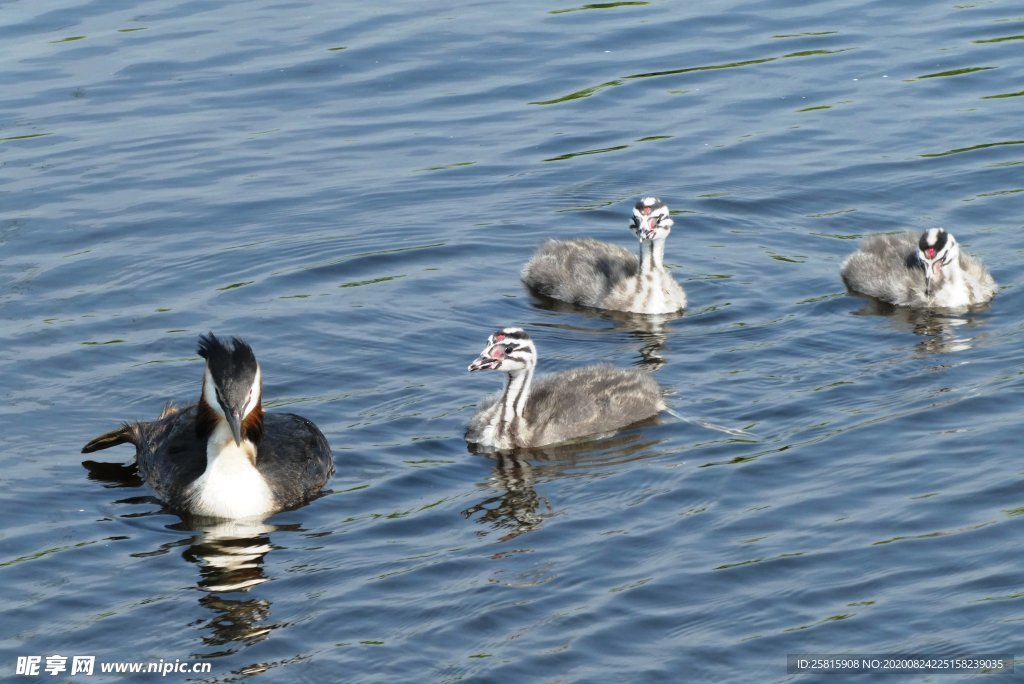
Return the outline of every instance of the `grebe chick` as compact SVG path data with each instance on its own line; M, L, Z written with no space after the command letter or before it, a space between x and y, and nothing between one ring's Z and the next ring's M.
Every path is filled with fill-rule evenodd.
M840 269L841 277L848 288L898 306L955 308L987 303L995 294L997 286L992 276L978 259L962 251L953 235L940 228L932 228L920 234L911 231L889 234L872 235L864 239L857 251L845 260Z
M665 409L661 390L651 376L639 371L621 369L600 365L574 369L534 380L533 373L536 363L536 348L526 332L517 327L506 327L491 335L483 351L469 367L469 371L499 370L508 374L507 386L499 396L485 399L480 410L472 418L465 436L469 442L500 450L522 447L540 447L616 430L650 417Z
M668 207L657 197L645 197L635 204L630 227L640 241L639 259L622 247L590 239L568 240L547 240L522 270L522 280L528 287L545 296L583 306L645 314L666 314L684 310L687 302L684 290L664 267L665 243L673 224Z
M261 400L261 369L250 346L236 337L223 341L211 333L199 337L198 354L206 359L201 395L197 403L183 409L168 407L156 421L125 423L122 427L91 440L81 451L89 453L123 443L135 444L138 472L165 505L180 512L205 517L233 519L259 517L304 503L315 496L335 471L329 444L319 429L309 420L290 413L264 413Z

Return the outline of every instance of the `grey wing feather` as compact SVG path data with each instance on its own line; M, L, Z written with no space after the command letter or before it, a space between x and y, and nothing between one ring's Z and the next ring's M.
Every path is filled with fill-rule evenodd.
M529 442L534 445L551 444L583 436L612 431L651 417L665 408L661 389L651 376L640 371L620 369L605 365L574 369L535 380L527 410L527 423L535 426Z
M591 239L575 240L547 240L522 270L522 280L529 287L540 294L579 305L600 308L608 295L618 283L627 278L638 275L639 267L638 257L622 247Z
M915 252L920 234L910 231L900 233L873 235L865 238L857 251L845 260L840 269L840 275L849 289L901 306L926 303L923 292L924 280L924 271L916 267Z

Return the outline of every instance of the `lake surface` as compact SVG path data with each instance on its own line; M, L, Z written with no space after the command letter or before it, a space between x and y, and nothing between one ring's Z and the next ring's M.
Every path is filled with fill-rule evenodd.
M210 673L169 675L168 680L499 682L821 681L822 675L787 674L789 653L1024 654L1024 581L1019 558L1024 515L1021 459L1024 217L1024 9L1016 2L666 2L387 3L22 0L0 5L0 327L2 556L3 674L14 678L16 656L95 655L98 673L72 681L120 681L98 671L100 661L209 662ZM86 471L79 447L124 420L155 418L167 400L194 401L203 371L196 336L207 331L245 337L262 363L266 406L313 419L331 441L338 470L327 496L258 525L190 526L161 507L138 481ZM491 331L516 324L533 334L546 372L603 361L652 371L678 412L586 444L506 457L472 453L461 436L480 398L500 388L498 375L465 372ZM685 315L665 320L631 319L535 301L518 282L519 269L543 238L590 236L632 248L629 209L641 195L659 194L675 212L666 258L691 301ZM837 269L863 234L943 225L990 268L1002 288L990 307L961 315L886 311L844 291ZM118 447L100 460L129 463L131 447ZM1014 675L964 675L956 681L1008 681ZM935 681L922 673L894 681Z

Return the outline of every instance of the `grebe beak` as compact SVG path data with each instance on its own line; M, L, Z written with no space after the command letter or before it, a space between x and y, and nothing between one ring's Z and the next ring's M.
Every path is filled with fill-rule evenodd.
M240 446L241 440L241 424L242 420L240 411L236 409L232 409L232 410L225 412L225 416L231 430L234 441L236 446Z
M939 259L932 261L925 261L925 292L927 296L931 296L933 293L934 277L941 273L942 263Z
M671 218L664 216L648 215L650 216L643 216L639 221L637 231L642 240L653 240L657 235L659 229L664 228L670 228L674 223Z
M489 370L497 368L498 364L500 363L500 359L494 358L488 355L486 350L482 353L468 367L469 372L474 372L482 370Z

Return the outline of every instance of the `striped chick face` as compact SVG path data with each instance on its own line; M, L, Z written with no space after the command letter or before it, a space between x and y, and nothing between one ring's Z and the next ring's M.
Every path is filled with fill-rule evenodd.
M944 270L959 260L959 246L954 237L941 228L933 228L928 230L921 236L918 246L918 257L924 268L925 273L926 293L930 295L941 283Z
M670 233L674 222L670 217L670 213L666 204L656 197L651 196L640 199L634 207L630 228L640 241L666 238Z
M484 370L496 370L512 373L517 373L534 368L536 364L536 350L534 344L528 334L520 328L506 327L490 335L483 350L474 362L469 365L468 370L472 372Z

